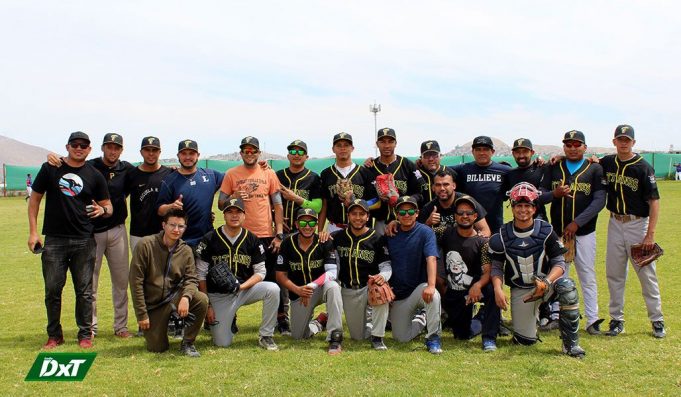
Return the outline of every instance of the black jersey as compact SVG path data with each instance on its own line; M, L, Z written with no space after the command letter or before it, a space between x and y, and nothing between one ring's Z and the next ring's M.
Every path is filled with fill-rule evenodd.
M326 200L326 218L331 223L344 225L348 223L345 206L339 198L336 192L336 183L339 179L343 179L342 175L336 168L334 164L322 171L320 176L321 180L321 194L323 199ZM376 197L375 187L371 184L372 180L364 167L357 166L348 174L347 178L351 182L355 198L368 201Z
M491 264L489 253L488 240L484 237L476 235L471 237L464 237L459 234L455 226L448 226L438 241L443 253L444 268L449 287L449 289L456 291L467 291L471 285L478 281L482 275L482 266Z
M361 288L367 285L368 275L375 275L379 273L379 269L378 265L389 260L386 242L384 237L378 235L375 230L370 229L365 233L359 236L355 236L349 229L344 229L333 233L333 243L339 260L338 279L342 287L347 288Z
M632 159L625 161L619 160L616 155L608 155L601 159L600 163L603 168L607 194L607 209L614 213L622 215L626 214L644 217L649 216L649 205L648 200L655 200L660 198L656 182L654 170L648 162L643 159L640 155L636 154Z
M321 198L321 181L319 175L306 168L297 173L293 173L287 168L275 172L281 185L291 190L296 194L306 200L311 200ZM298 229L295 222L295 215L301 207L292 201L284 200L282 197L284 212L284 216L285 222L291 232Z
M506 175L501 192L504 198L507 199L506 192L510 191L512 187L521 182L526 182L531 184L541 191L546 191L545 187L544 180L551 177L547 174L551 168L547 166L539 166L533 163L532 165L521 169L520 167L511 169ZM548 220L545 205L541 203L537 203L537 210L535 214L535 218L539 218L544 220Z
M174 171L170 168L163 166L154 171L148 172L142 170L137 167L127 173L126 188L130 195L130 235L140 237L158 233L161 229L161 217L158 216L156 203L161 183L166 176Z
M93 220L94 228L95 233L102 232L124 223L127 217L127 206L126 199L127 195L126 188L126 174L136 168L127 161L117 161L115 165L110 167L106 165L100 157L89 160L87 161L96 168L106 179L113 210L113 215L107 218L98 217Z
M559 162L551 166L548 181L550 181L550 190L554 190L558 186L569 185L571 198L567 197L553 198L550 211L551 217L551 223L556 233L562 235L565 228L569 224L587 208L594 198L596 192L604 189L603 180L603 170L601 165L585 160L580 168L572 174L568 171L565 158ZM597 213L591 220L580 226L576 233L578 235L586 235L595 231L597 220Z
M454 226L456 223L455 219L456 207L453 203L449 208L444 208L440 205L439 200L436 198L424 206L419 212L417 220L420 222L425 224L436 206L440 217L440 224L430 226L435 232L437 237L440 237L448 226ZM472 199L478 215L476 221L476 223L486 218L487 212L475 199ZM455 192L455 200L466 195L459 192Z
M421 193L422 195L421 200L419 203L419 208L421 208L428 203L434 199L438 197L433 193L432 188L434 181L435 174L440 171L445 171L448 167L441 165L433 172L429 171L423 167L418 167L418 169L422 178L423 182L421 189ZM452 172L454 176L455 174L453 170L449 172ZM455 180L455 176L453 179Z
M370 180L374 183L377 176L389 173L393 174L395 186L400 196L410 195L419 203L422 199L422 190L425 183L414 162L397 154L395 161L388 165L381 163L378 158L373 159L373 166L366 168L370 176ZM396 219L393 209L385 203L378 208L371 211L371 215L377 220L385 220L386 222Z
M321 245L317 235L313 235L313 242L307 250L301 249L298 242L299 235L296 233L285 238L280 247L278 258L277 257L276 271L287 272L289 280L298 286L303 286L319 278L325 271L325 264L336 264L336 255L331 240ZM297 299L298 295L291 291L289 291L292 300Z
M97 202L109 198L106 181L100 172L87 161L83 166L74 168L64 162L61 167L54 167L44 163L33 181L33 189L37 194L46 194L46 201L42 233L47 236L86 238L93 236L94 226L86 212L86 206L91 205L93 200Z
M232 272L241 284L249 279L254 273L253 265L265 262L265 249L261 243L260 239L248 230L242 228L241 232L234 242L231 242L222 229L221 226L205 234L196 249L196 255L203 261L209 264L209 269L220 262L226 262ZM212 284L209 277L206 279L208 292L221 292L218 288Z

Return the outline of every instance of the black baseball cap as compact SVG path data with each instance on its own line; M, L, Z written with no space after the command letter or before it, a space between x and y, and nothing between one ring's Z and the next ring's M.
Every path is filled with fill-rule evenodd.
M298 147L302 148L306 152L308 151L307 146L305 142L301 140L294 140L294 141L290 143L287 147L287 150L290 150L295 147Z
M494 149L494 145L492 140L490 137L486 136L478 136L473 140L472 147L473 148L481 146L486 146L492 148L490 149Z
M104 137L102 144L103 145L109 143L113 143L118 145L122 147L123 145L123 139L122 135L114 133L106 133Z
M258 151L259 149L259 141L257 138L250 136L246 136L248 137L243 138L239 147L241 148L242 150L245 145L249 145L255 147Z
M71 141L79 139L84 140L90 143L90 139L88 135L85 133L81 131L77 131L70 134L67 144L68 143L72 142Z
M398 199L395 206L395 210L397 210L401 205L408 204L413 204L417 210L418 208L418 204L415 198L411 196L402 196L398 198Z
M146 147L152 147L160 149L160 142L159 138L152 136L143 137L140 148L142 149Z
M377 135L377 141L384 137L390 137L396 140L396 133L394 129L390 128L383 128L378 130Z
M617 137L623 136L627 137L634 141L635 137L635 133L633 128L629 125L618 125L616 129L614 134L614 138L619 138Z
M427 152L433 152L440 153L440 147L438 142L434 140L427 140L422 143L420 149L421 154L423 154Z
M347 212L350 212L351 209L355 207L361 207L364 211L368 213L370 212L368 204L365 200L361 199L356 199L347 207Z
M585 137L584 133L580 131L574 130L572 130L565 133L564 137L562 142L564 143L568 141L578 141L583 143L586 144Z
M240 198L232 198L227 201L225 206L223 209L223 213L227 211L230 208L236 208L245 213L244 203L242 199Z
M455 209L460 203L467 203L471 205L476 212L477 213L476 203L472 196L467 195L463 195L455 200L454 205Z
M514 141L512 149L513 150L520 148L526 148L530 150L533 150L533 146L531 141L529 139L523 138L519 138Z
M180 141L178 145L178 153L186 149L194 150L194 151L198 152L198 145L196 141L188 139L185 140L181 141Z
M297 212L296 219L298 219L304 216L310 216L314 218L314 219L318 219L318 215L316 211L314 209L308 208L300 208Z
M352 145L353 143L352 136L349 134L344 132L340 132L340 133L334 135L333 139L333 143L334 145L337 141L344 140L349 141Z

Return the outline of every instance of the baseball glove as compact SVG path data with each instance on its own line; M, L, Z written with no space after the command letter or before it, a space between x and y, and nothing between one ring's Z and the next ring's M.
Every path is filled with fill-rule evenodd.
M574 261L575 255L575 244L576 238L567 239L563 236L562 240L564 246L567 251L564 255L565 264L566 263L570 263Z
M336 193L342 202L346 203L352 199L353 191L352 183L349 179L345 178L338 178L336 182Z
M391 303L395 299L395 295L387 282L385 282L381 285L376 284L373 278L369 278L368 283L368 304L371 306L376 306L381 305L387 303Z
M211 267L207 276L210 281L221 293L234 294L239 291L240 284L238 280L230 270L228 265L226 262L222 261Z
M652 249L647 250L643 248L643 244L635 244L631 246L631 259L633 263L641 267L647 266L658 258L663 255L664 251L656 242Z
M388 173L377 176L375 180L375 186L378 196L381 200L387 202L392 208L396 203L399 197L399 193L395 185L394 178L392 174Z
M538 300L543 299L550 293L550 287L551 283L545 278L540 276L534 276L533 279L535 285L529 293L523 297L523 302L533 302Z

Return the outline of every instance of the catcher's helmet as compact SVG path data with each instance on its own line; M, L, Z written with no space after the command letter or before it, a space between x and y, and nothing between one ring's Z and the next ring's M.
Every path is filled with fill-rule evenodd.
M520 202L525 202L530 204L535 205L540 193L535 186L527 182L521 182L513 186L514 187L506 194L509 196L512 206Z

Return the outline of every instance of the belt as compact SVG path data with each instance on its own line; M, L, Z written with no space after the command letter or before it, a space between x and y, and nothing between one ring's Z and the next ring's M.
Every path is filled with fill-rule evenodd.
M627 214L622 215L611 212L610 217L615 219L620 222L625 223L636 220L645 218L639 216Z

